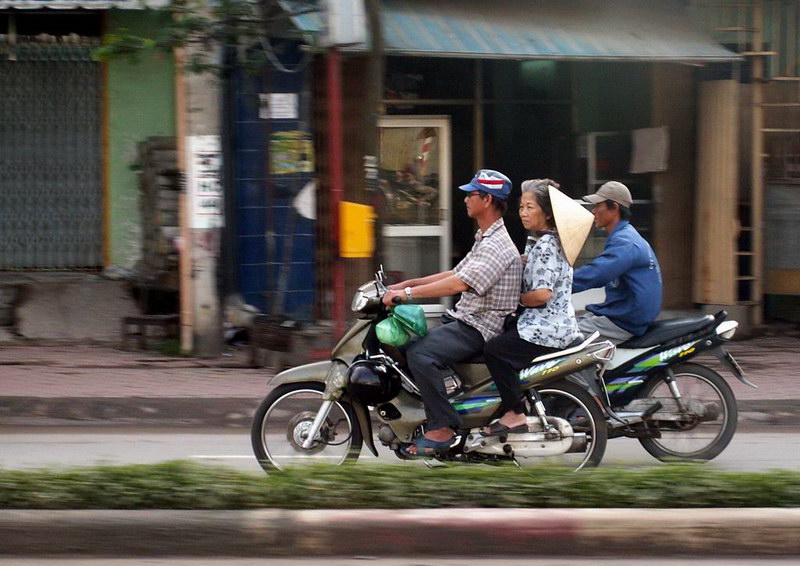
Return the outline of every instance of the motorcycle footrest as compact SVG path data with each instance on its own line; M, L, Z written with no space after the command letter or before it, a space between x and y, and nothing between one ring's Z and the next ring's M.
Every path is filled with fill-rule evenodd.
M645 420L649 418L658 411L663 408L663 404L659 401L650 406L643 412L641 416L642 420Z

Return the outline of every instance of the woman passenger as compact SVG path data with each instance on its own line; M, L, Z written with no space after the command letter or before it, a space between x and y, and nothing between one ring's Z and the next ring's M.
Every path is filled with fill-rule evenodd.
M525 263L520 300L521 312L514 326L485 345L484 358L501 396L503 413L500 419L481 431L485 437L511 433L521 433L527 430L524 402L519 383L518 372L539 356L563 349L582 336L577 325L571 299L571 291L573 270L566 258L558 236L548 186L560 187L549 178L523 181L519 212L520 218L529 235L523 258Z

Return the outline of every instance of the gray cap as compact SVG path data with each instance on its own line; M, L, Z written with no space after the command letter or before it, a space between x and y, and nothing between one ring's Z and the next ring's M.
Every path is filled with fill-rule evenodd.
M595 194L583 197L584 200L590 203L595 204L608 200L613 201L629 209L632 204L632 198L629 189L622 183L615 181L609 181L599 187Z

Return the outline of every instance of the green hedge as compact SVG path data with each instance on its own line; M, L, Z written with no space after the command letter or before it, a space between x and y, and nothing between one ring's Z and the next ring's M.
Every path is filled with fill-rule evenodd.
M720 472L709 466L677 464L635 469L605 467L576 473L555 467L517 468L509 466L443 466L430 469L419 466L357 464L340 467L318 466L265 474L256 474L180 461L154 465L109 466L63 470L0 470L0 509L231 509L278 508L291 509L489 507L511 508L594 507L684 508L715 507L800 507L800 471L749 472Z

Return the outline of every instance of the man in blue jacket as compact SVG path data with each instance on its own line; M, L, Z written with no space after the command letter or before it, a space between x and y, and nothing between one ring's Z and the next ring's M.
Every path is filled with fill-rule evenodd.
M659 313L662 299L662 283L659 263L651 247L629 222L632 200L630 192L626 186L616 181L611 181L602 185L595 194L586 196L584 200L593 204L592 211L595 217L595 226L606 230L608 235L603 252L589 263L575 270L573 280L573 293L604 286L606 297L603 303L586 305L587 313L578 318L579 329L587 336L598 330L603 338L618 343L643 334Z

